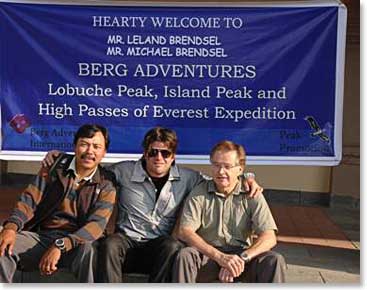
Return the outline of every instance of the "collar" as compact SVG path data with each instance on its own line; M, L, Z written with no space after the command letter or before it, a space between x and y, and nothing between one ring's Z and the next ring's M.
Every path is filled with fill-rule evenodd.
M133 173L131 179L131 181L136 182L143 182L146 180L144 179L150 178L147 172L143 167L142 161L143 163L143 158L141 158L135 163ZM179 180L180 178L179 170L176 164L175 164L171 166L169 173L168 180Z
M226 197L228 196L223 193L221 193L217 191L215 184L213 180L209 180L208 183L208 192L216 195L222 197ZM231 191L230 195L238 195L243 193L247 193L242 189L242 185L240 181L239 180L236 186L232 192Z
M99 179L99 176L97 176L96 171L97 173L98 165L90 175L83 178L79 180L78 177L78 175L76 171L76 160L75 156L74 156L67 170L67 171L71 171L75 176L77 180L78 179L79 183L81 181L91 181L95 174L96 175L93 181L98 181L95 179Z

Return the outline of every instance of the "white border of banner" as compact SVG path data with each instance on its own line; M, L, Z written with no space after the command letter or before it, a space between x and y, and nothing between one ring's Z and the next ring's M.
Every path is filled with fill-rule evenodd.
M231 2L150 2L112 1L90 0L70 2L71 1L39 1L31 0L27 1L5 0L7 1L0 0L0 2L17 3L50 4L84 5L123 6L159 6L164 7L168 6L187 7L283 7L307 7L318 6L338 7L338 30L337 35L338 39L336 56L337 60L336 65L335 109L334 132L334 146L335 156L329 157L314 157L302 156L298 157L276 156L247 156L247 164L252 165L294 165L323 166L334 166L339 164L342 158L342 144L343 110L344 78L346 38L347 10L345 6L341 1L335 0L324 0L320 1L316 0L287 2L247 2L245 3ZM0 149L0 160L41 161L47 152L19 151L3 151ZM186 164L209 164L209 155L177 155L176 159L177 163ZM102 162L111 163L127 160L135 160L140 158L142 154L116 154L108 153ZM1 127L1 105L0 103L0 129ZM1 145L2 137L0 135L0 147Z
M334 166L339 164L339 160L335 157L304 157L270 156L247 156L246 164L251 165L296 165L319 166ZM48 152L17 151L2 151L0 155L0 160L25 161L41 161ZM177 155L176 158L177 163L182 164L198 164L209 165L209 155ZM138 160L143 154L116 154L108 153L102 162L107 163L113 163L126 160Z

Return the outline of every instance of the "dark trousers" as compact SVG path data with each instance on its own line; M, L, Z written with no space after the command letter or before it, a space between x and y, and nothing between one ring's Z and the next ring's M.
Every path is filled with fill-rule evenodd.
M196 248L190 247L185 247L177 255L173 268L172 277L172 281L178 283L191 283L200 282L204 283L213 282L219 282L218 277L220 269L220 266L215 262L199 252ZM273 251L267 251L254 258L248 263L245 264L245 270L239 277L234 280L237 282L262 283L281 283L285 282L285 274L286 264L282 255ZM244 250L238 247L238 250L230 251L224 251L228 253L238 254Z
M17 268L26 271L31 271L38 270L39 261L47 249L51 246L55 239L62 236L50 232L38 233L22 231L17 233L16 240L13 250L13 254L11 256L6 250L6 254L0 258L0 282L11 283L15 272ZM94 244L87 242L67 252L62 254L57 266L58 268L65 267L69 268L74 275L75 275L79 282L92 283L94 282L95 258L96 258Z
M115 233L100 241L100 246L98 260L98 276L97 281L104 283L119 283L123 282L123 273L142 273L149 274L149 282L158 283L171 282L171 272L173 263L177 253L183 246L183 244L170 236L164 236L145 241L137 241L130 238L123 233Z

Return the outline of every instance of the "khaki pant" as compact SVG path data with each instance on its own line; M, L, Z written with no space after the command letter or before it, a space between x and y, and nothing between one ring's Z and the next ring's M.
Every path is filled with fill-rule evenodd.
M173 270L172 282L181 283L193 283L197 282L202 283L215 282L219 282L218 275L221 267L215 262L199 252L196 248L190 247L186 247L179 252L174 263ZM281 283L285 282L285 274L286 264L282 255L272 251L268 251L254 258L248 263L245 266L245 271L236 280L236 282L263 283ZM238 247L234 251L232 246L231 251L234 254L238 254L244 250ZM229 253L229 251L224 252Z

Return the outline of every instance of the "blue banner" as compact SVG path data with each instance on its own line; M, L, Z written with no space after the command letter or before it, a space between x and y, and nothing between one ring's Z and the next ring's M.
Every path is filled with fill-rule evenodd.
M118 6L2 3L0 5L0 84L2 140L0 158L38 154L54 149L72 151L73 134L79 126L85 123L98 123L107 127L110 131L112 141L108 156L124 158L142 154L141 140L148 129L158 125L175 129L179 138L179 160L204 164L211 147L220 140L228 139L244 145L250 164L307 164L336 165L341 159L341 128L346 12L345 7L333 2L326 5L245 5L216 7L203 5L191 6Z

